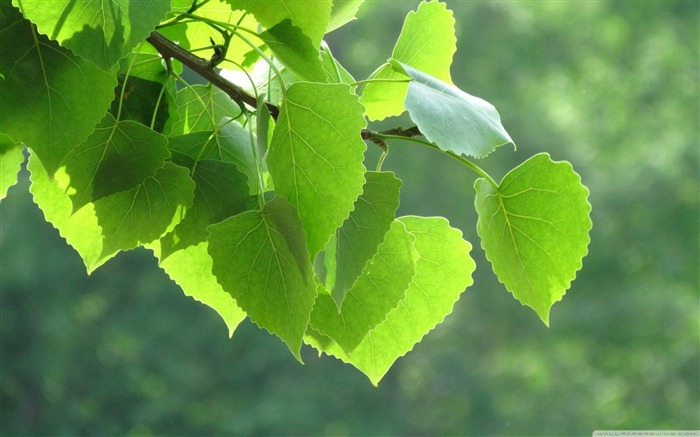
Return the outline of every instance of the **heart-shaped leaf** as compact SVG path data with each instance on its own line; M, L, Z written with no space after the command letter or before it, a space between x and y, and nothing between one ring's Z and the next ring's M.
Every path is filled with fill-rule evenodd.
M551 306L562 298L581 266L590 240L589 233L592 226L590 216L591 206L587 199L589 192L568 162L553 162L548 154L538 154L529 159L506 175L497 188L482 178L475 182L476 195L475 203L479 218L477 227L486 255L499 279L520 302L532 308L548 326Z

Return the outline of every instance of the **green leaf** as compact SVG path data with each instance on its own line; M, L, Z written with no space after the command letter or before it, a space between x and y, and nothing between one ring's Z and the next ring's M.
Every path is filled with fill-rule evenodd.
M451 313L454 305L465 288L473 283L471 276L475 268L475 264L470 256L471 245L462 239L461 232L450 227L446 219L438 218L404 217L399 220L406 225L406 230L416 238L414 246L418 254L415 275L403 299L396 308L389 312L386 319L369 332L357 348L350 354L346 354L340 346L328 337L311 329L304 340L318 349L353 365L366 374L376 386L396 360L411 350L427 333L444 320L447 315Z
M166 126L166 131L172 136L186 134L192 132L217 130L223 117L235 118L241 114L241 109L228 95L218 88L208 85L193 85L178 91L175 100L177 115L171 131Z
M451 85L409 66L392 60L394 68L404 71L413 79L409 85L405 103L410 116L425 137L442 149L459 154L481 157L485 156L501 145L515 144L501 123L500 117L494 106L482 99L468 94Z
M388 313L395 308L406 295L406 291L415 273L415 259L417 255L413 247L415 238L407 232L404 224L399 221L394 221L371 261L365 265L361 275L348 293L340 312L332 297L326 294L319 295L312 311L310 323L313 329L331 338L347 353L351 353L367 335L369 331L386 319Z
M286 19L290 19L294 25L302 29L305 34L310 38L314 47L319 47L329 21L333 0L315 0L311 3L307 0L226 0L235 9L243 9L253 14L260 23L268 29L272 27Z
M355 16L364 0L333 0L333 5L331 13L331 17L326 32L330 32L342 26L355 19Z
M211 272L212 260L207 250L208 242L202 242L196 245L174 252L165 259L161 259L158 247L154 247L154 252L160 260L159 266L167 273L169 277L181 287L186 295L212 308L222 317L228 328L230 337L246 316L245 312L239 308L231 295L223 290Z
M131 120L149 126L153 125L153 131L162 132L169 114L168 105L170 94L166 83L143 79L139 77L119 75L119 84L115 91L115 98L110 108L110 114L115 118L119 116L120 121ZM121 114L118 112L121 105Z
M192 15L206 19L240 26L255 31L257 30L258 23L254 16L243 11L233 11L231 5L222 0L211 0L203 4L199 1L197 10ZM211 39L217 44L224 44L221 33L204 21L193 21L187 23L187 38L189 48L194 50L208 48L204 50L198 50L197 55L206 59L211 57L215 53L211 47ZM234 35L226 52L226 58L232 62L224 64L225 68L237 68L236 64L240 65L244 63L246 55L251 51L251 47L236 35ZM264 44L258 37L245 31L242 35L258 47ZM193 1L189 0L190 6L190 7Z
M13 0L14 4L19 7L23 14L37 26L39 32L58 42L80 56L91 61L106 70L112 67L150 34L170 10L170 0L150 0L146 6L131 0L104 0L100 1L84 0Z
M262 211L248 211L209 227L209 252L213 261L212 271L225 291L229 292L240 306L256 324L281 338L296 358L301 362L300 351L302 338L306 329L316 294L315 286L300 220L296 209L284 198L276 197L265 205Z
M365 182L363 156L366 147L360 136L361 129L365 127L362 108L349 86L338 84L295 83L288 90L279 115L268 154L268 166L276 190L298 208L307 238L307 247L312 258L322 249L330 236L348 216Z
M367 172L362 194L357 200L353 210L348 218L336 232L333 238L327 243L325 252L319 254L326 271L333 273L326 277L320 276L326 288L330 293L339 311L347 292L361 275L366 263L376 255L378 246L383 242L386 233L392 225L399 202L399 193L401 182L392 173L384 172Z
M3 1L0 11L0 74L5 77L0 83L0 129L15 142L22 142L35 151L50 174L54 173L67 153L90 134L95 126L104 116L114 96L114 88L118 82L112 73L102 71L92 63L76 57L56 43L36 33L32 25L7 1Z
M21 165L24 160L23 149L22 145L11 141L8 135L0 134L0 200L5 198L10 187L17 183L17 178Z
M205 241L208 235L207 227L212 224L220 222L227 218L245 211L249 197L247 177L239 171L235 164L211 160L186 161L176 158L174 160L177 164L190 168L192 177L196 185L192 206L186 210L184 219L177 225L173 231L165 235L161 240L161 249L159 257L163 261L174 252Z
M75 211L88 203L113 194L131 189L142 183L146 178L154 175L158 169L162 167L169 155L166 138L146 126L133 121L116 121L109 113L89 137L69 153L65 160L65 172L69 178L68 185L61 186L70 195Z
M60 186L65 184L66 174L59 170L52 181L36 155L32 155L28 167L31 173L32 184L30 188L35 202L43 212L47 221L57 228L62 237L79 253L90 273L121 250L127 250L153 241L172 229L180 220L184 209L191 205L194 185L188 175L187 169L168 163L152 177L146 179L144 183L131 190L111 195L84 206L74 213L71 200Z
M440 79L451 84L450 67L456 48L456 38L454 32L455 19L444 3L433 1L421 3L416 11L408 14L392 54L392 58ZM367 84L363 90L361 101L366 108L366 115L372 120L380 120L389 116L400 115L404 110L404 102L408 89L408 83L392 82L377 82ZM392 69L388 64L384 64L369 78L381 81L388 81L404 79L404 75Z
M169 138L168 146L172 152L188 156L193 162L204 159L215 160L235 164L239 171L247 176L251 194L256 194L258 190L257 181L259 176L251 142L250 132L237 121L224 117L219 128L216 132L206 131L199 131L184 135Z
M308 36L298 27L294 26L290 20L286 19L265 31L259 36L268 46L278 58L280 62L299 78L306 81L315 82L328 82L327 77L322 67L320 56L318 47L313 45Z
M548 154L537 154L508 173L497 188L483 179L477 180L475 184L477 195L475 203L479 217L477 229L482 241L482 245L499 279L521 303L532 308L548 326L551 306L562 298L581 266L590 240L589 233L592 226L590 216L591 206L587 199L589 193L568 162L553 162Z

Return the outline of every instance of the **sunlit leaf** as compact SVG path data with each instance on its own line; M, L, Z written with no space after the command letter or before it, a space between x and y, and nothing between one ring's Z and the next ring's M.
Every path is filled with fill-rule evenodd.
M592 226L590 216L591 206L587 200L588 192L568 162L555 162L546 154L537 154L508 173L497 188L483 179L477 180L475 184L477 195L475 203L479 217L477 229L484 249L498 277L521 303L533 309L548 326L551 306L562 298L581 266L590 240L589 233Z
M311 40L314 47L319 47L329 21L332 7L333 0L315 0L311 2L305 0L226 0L236 9L243 9L253 14L260 23L268 29L272 27L286 19L290 19L293 24L301 29Z
M153 176L169 156L166 138L142 124L132 121L116 121L109 113L89 137L70 152L65 159L65 172L69 178L69 186L62 186L70 196L76 210L88 203L115 193L128 190L142 183L145 178Z
M109 69L149 35L170 10L170 0L149 0L147 7L139 2L128 0L103 0L99 1L87 0L13 0L27 18L37 25L39 32L67 47L80 56L93 62L104 69Z
M432 1L421 3L416 11L412 11L407 15L400 35L392 53L392 58L424 72L451 84L450 67L456 48L456 38L454 32L454 20L452 12L443 3ZM406 78L386 63L370 77L378 82L368 84L363 88L361 102L366 108L366 115L373 120L380 120L386 117L398 115L404 111L404 102L408 89L408 83L390 82Z
M90 273L121 250L128 250L153 241L172 229L180 220L184 209L192 203L194 185L188 175L187 169L168 163L142 184L131 190L111 195L85 205L74 213L70 197L59 187L67 176L60 170L52 181L40 161L34 155L29 162L32 184L30 188L35 202L40 207L47 221L57 228L62 237L79 253Z
M207 250L208 244L206 241L175 252L160 261L159 265L167 273L169 277L181 287L186 295L212 308L222 317L228 328L229 336L232 336L235 329L244 319L246 315L236 304L231 295L223 290L211 272L212 260ZM160 258L157 246L154 250L156 256Z
M276 190L298 208L306 235L309 252L313 258L321 250L330 236L349 215L365 181L364 175L363 154L366 147L360 136L360 131L365 125L361 106L349 86L336 84L295 83L288 90L274 132L268 156L268 165Z
M114 88L117 83L115 75L97 68L93 63L76 57L66 49L38 34L30 23L22 18L18 11L4 0L0 5L0 73L4 78L0 83L0 130L16 142L22 142L33 149L51 175L55 172L66 154L91 133L94 127L104 116L114 96Z
M180 135L200 131L212 131L218 129L221 120L225 117L236 118L241 112L240 107L223 91L210 85L195 85L179 90L175 98L175 109L177 116L171 130L165 128L169 135Z
M320 350L352 364L368 376L376 386L396 360L411 350L427 333L444 320L452 311L454 305L465 288L472 284L472 275L475 265L469 254L472 246L462 239L461 232L450 227L445 219L439 218L404 217L399 220L406 225L406 230L416 238L414 246L419 255L416 264L416 272L403 300L388 314L386 319L369 332L357 348L350 354L346 354L336 342L314 330L310 330L304 341Z
M325 274L321 275L322 282L333 298L339 310L347 293L361 274L366 263L377 253L377 249L382 242L394 219L399 202L399 191L401 183L392 173L384 172L368 172L362 194L357 200L354 208L349 217L326 245L325 251L320 254L316 264L322 263Z
M225 291L231 294L238 304L256 324L281 338L287 345L296 358L301 361L300 352L302 338L306 329L316 294L316 290L300 220L296 209L282 197L276 197L265 205L263 211L251 211L240 214L210 227L209 245L208 249L213 261L212 271Z
M415 239L406 229L402 222L394 221L383 242L370 262L366 264L360 276L349 291L340 311L329 294L319 295L314 306L310 322L313 329L331 338L347 353L351 353L373 328L386 319L388 313L405 297L406 291L415 273L415 259L417 255L413 247Z
M10 187L17 183L17 178L22 162L24 161L23 148L21 144L13 143L6 134L0 134L0 200L5 198Z
M290 20L286 19L265 31L259 36L273 52L278 58L280 62L284 65L298 77L303 80L313 82L327 82L327 78L322 66L318 48L313 45L309 37L303 33L299 27L294 26Z
M333 4L330 21L327 28L326 32L329 32L342 26L355 19L356 14L364 0L333 0Z

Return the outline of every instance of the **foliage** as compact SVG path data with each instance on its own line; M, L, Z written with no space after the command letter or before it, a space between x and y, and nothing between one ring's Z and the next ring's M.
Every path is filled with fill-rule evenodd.
M14 182L5 176L21 162L20 143L30 148L31 195L46 217L81 256L89 273L120 252L143 246L152 249L164 270L190 295L219 312L232 334L244 316L282 339L300 362L302 342L356 366L376 385L394 362L446 317L465 288L472 284L471 245L442 218L396 217L400 180L381 167L389 151L387 142L408 141L438 150L481 175L475 185L480 241L501 283L548 325L551 306L563 297L586 255L591 225L588 192L571 166L539 153L513 169L499 184L470 158L483 158L502 145L514 144L492 104L454 87L449 74L455 42L453 13L437 1L425 2L408 15L391 57L366 80L355 81L322 41L326 32L351 21L362 1L283 2L217 1L156 1L146 8L121 0L102 3L24 0L1 0L0 110L3 145L3 192ZM416 126L378 131L367 128L367 122L406 112ZM381 147L376 171L367 170L366 141ZM191 84L181 75L183 64L211 83L204 85Z

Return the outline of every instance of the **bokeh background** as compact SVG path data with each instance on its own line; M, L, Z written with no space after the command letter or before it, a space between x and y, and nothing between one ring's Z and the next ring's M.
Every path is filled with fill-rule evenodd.
M700 429L700 186L700 3L696 1L451 1L457 22L458 49L451 72L456 85L495 104L518 147L516 153L503 147L480 164L497 179L536 152L548 151L555 160L570 160L591 191L594 227L585 265L563 301L553 307L550 329L545 328L533 311L521 306L495 278L479 247L473 203L474 173L439 153L408 143L394 143L385 166L404 179L401 214L445 215L475 246L475 285L465 292L450 317L394 366L377 389L354 368L304 348L305 366L298 364L281 342L246 321L229 340L225 325L214 312L186 297L159 269L149 251L123 253L87 278L81 262L31 202L26 173L0 205L0 353L0 435L516 435L587 436L597 429ZM366 77L389 56L405 15L417 1L366 1L356 21L327 36L334 53L358 80ZM395 119L375 128L409 124L408 119Z

